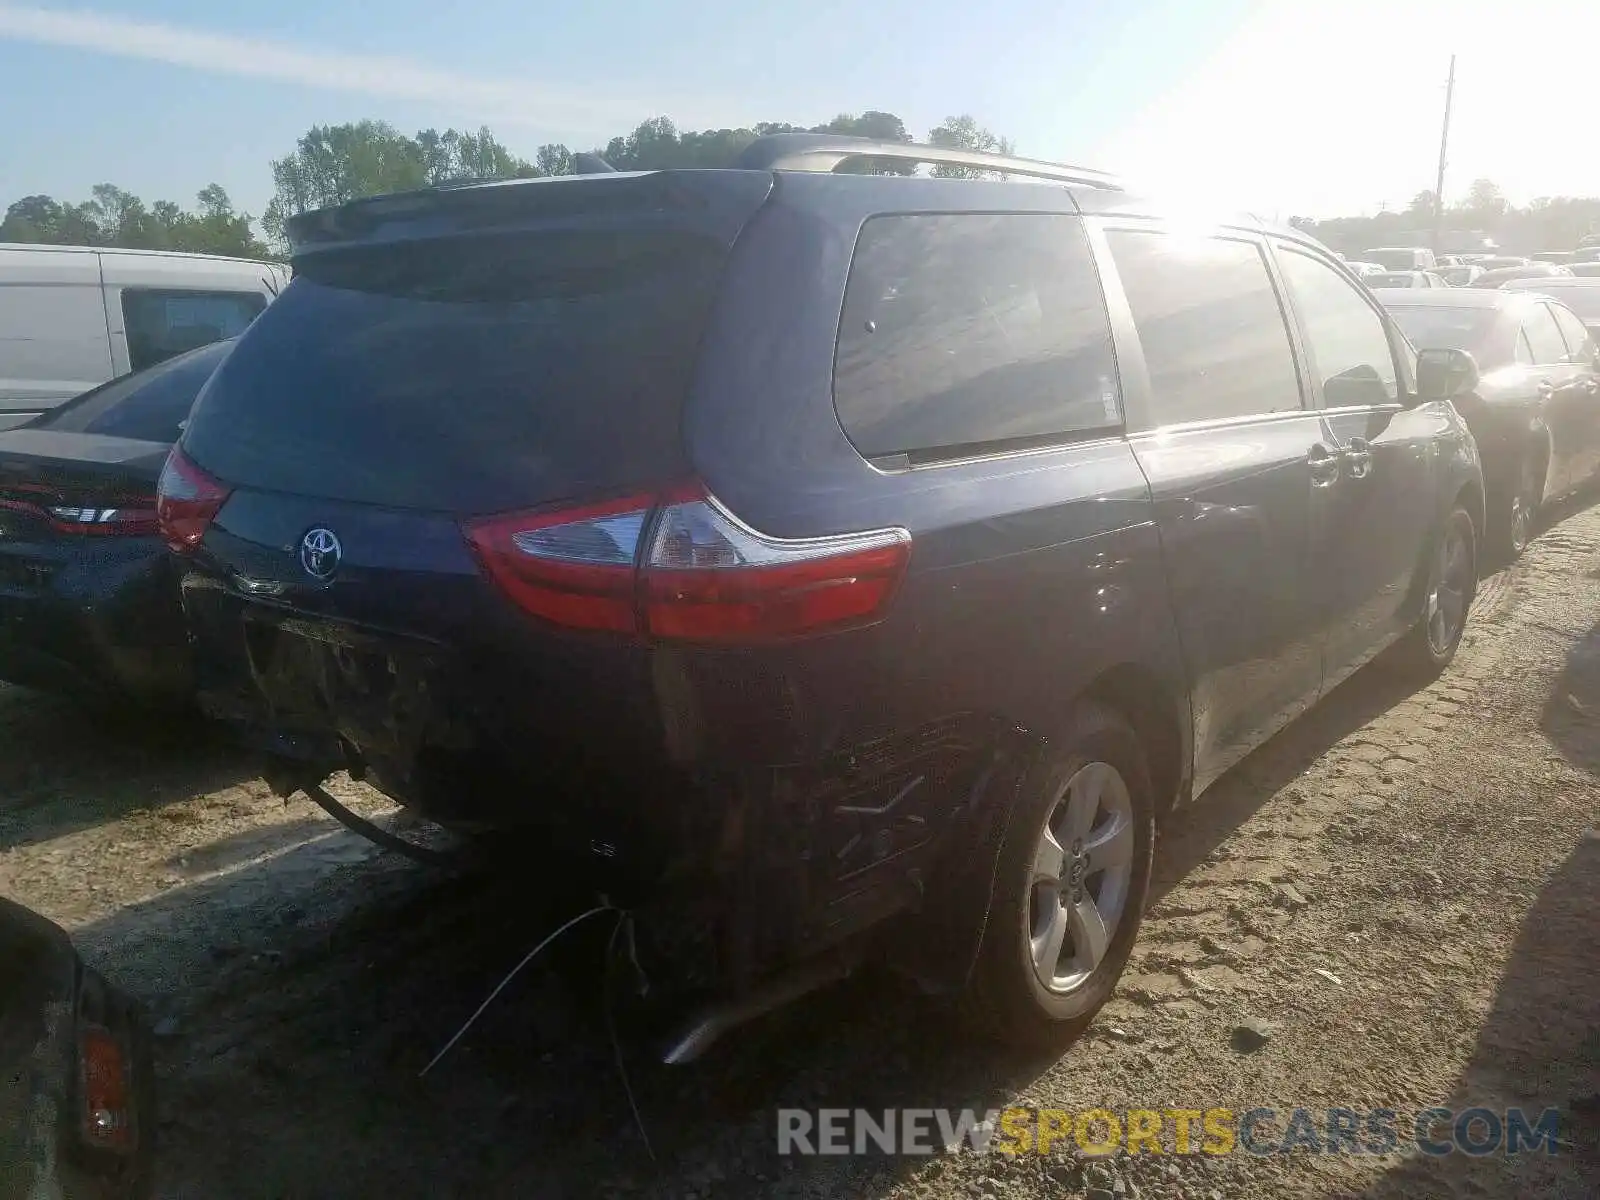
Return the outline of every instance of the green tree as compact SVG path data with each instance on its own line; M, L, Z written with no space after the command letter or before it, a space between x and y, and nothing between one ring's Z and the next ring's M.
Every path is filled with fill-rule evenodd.
M0 241L34 244L66 244L65 234L75 215L71 208L43 193L23 197L9 206L4 221L0 223Z
M1431 218L1435 213L1436 197L1432 190L1424 189L1415 194L1408 205L1407 213L1415 216Z
M929 132L929 143L940 147L986 153L1015 154L1013 142L981 126L971 115L950 116L940 125ZM1002 173L989 171L979 168L941 164L933 166L932 175L945 178L971 178L1004 177Z
M10 206L0 227L0 240L38 244L105 246L150 249L169 249L257 258L265 256L268 249L252 234L250 214L235 212L226 191L214 183L197 194L198 208L194 213L185 212L174 202L161 200L147 206L140 198L110 183L94 187L92 200L76 205L61 203L46 195L26 196Z
M271 163L274 192L262 222L270 240L282 245L286 220L302 212L344 203L365 196L413 190L454 180L485 180L541 174L540 168L513 155L485 126L475 133L426 129L411 138L382 121L367 120L343 125L315 126L299 139L293 152Z
M402 134L385 122L367 120L356 123L332 126L315 126L299 139L293 152L271 163L275 192L262 221L270 238L281 241L286 220L293 215L371 195L417 189L428 185L428 165L420 141Z
M1458 206L1460 210L1480 220L1496 220L1505 214L1508 208L1508 204L1501 190L1492 180L1481 178L1473 182L1464 201Z
M573 156L568 147L562 144L544 144L537 149L535 160L535 169L538 174L551 176L571 174Z
M873 110L858 115L841 114L825 125L815 127L811 132L840 134L887 142L910 143L912 139L901 118L894 114ZM917 170L916 164L899 160L879 158L864 158L841 163L840 170L847 173L911 175Z

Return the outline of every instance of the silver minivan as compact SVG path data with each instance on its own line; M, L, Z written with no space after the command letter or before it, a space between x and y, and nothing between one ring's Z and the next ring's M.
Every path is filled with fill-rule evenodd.
M84 247L0 244L0 430L16 426L99 384L190 349L239 334L288 282L290 269L282 264L177 252Z

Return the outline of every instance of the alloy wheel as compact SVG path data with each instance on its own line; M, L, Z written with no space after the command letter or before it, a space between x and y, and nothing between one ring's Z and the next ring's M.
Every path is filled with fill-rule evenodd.
M1106 956L1127 906L1135 847L1133 807L1127 783L1116 769L1106 762L1090 762L1077 771L1062 788L1043 825L1034 856L1029 903L1029 952L1038 981L1050 992L1068 993L1083 985Z
M1430 647L1436 655L1444 655L1449 652L1462 632L1473 587L1473 562L1467 534L1458 521L1452 521L1447 527L1439 548L1433 579L1427 602L1427 634Z

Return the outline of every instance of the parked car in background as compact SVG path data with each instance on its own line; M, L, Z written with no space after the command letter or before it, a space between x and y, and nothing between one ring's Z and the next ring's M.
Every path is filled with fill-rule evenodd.
M140 1010L82 962L64 931L43 916L0 897L0 1200L144 1200L152 1194L152 1151L155 1128L154 1075L149 1034Z
M0 679L75 695L103 704L128 706L186 700L190 686L186 639L172 568L157 529L156 484L162 467L199 390L231 348L232 341L212 344L100 386L21 428L0 432Z
M1475 257L1475 264L1487 271L1528 265L1532 261L1525 257L1504 255L1483 255Z
M1386 269L1382 264L1358 261L1347 261L1345 265L1358 276L1363 277L1385 273Z
M288 268L281 264L177 252L80 247L0 244L0 429L12 428L103 382L155 364L190 349L237 335L288 282Z
M1508 557L1519 556L1535 529L1541 507L1592 480L1600 469L1600 364L1596 360L1596 341L1570 307L1534 293L1510 290L1453 289L1426 295L1410 290L1377 293L1414 345L1420 348L1444 347L1470 352L1480 367L1479 386L1454 402L1474 432L1481 455L1487 490L1489 544L1492 552Z
M1582 246L1573 253L1572 263L1600 263L1600 245Z
M928 985L961 989L982 1029L1022 1045L1054 1045L1081 1029L1112 991L1141 919L1156 821L1381 651L1434 673L1453 656L1475 587L1482 481L1471 436L1447 396L1473 383L1470 357L1445 350L1418 361L1367 290L1314 240L1254 221L1171 228L1105 175L1016 159L822 135L759 138L734 170L592 175L379 198L293 220L295 280L244 335L201 397L160 484L163 529L181 554L202 705L260 745L273 786L291 792L348 767L425 817L560 851L637 917L645 972L713 997L667 1059L690 1057L732 1011L744 1016L877 944ZM862 154L1052 178L1064 185L831 173ZM886 919L919 914L884 942Z
M1600 261L1576 261L1568 265L1568 269L1576 277L1591 278L1600 276Z
M1450 287L1467 287L1474 286L1479 278L1484 274L1484 269L1474 264L1463 264L1439 269L1439 274Z
M1534 292L1554 298L1572 310L1595 337L1600 341L1600 279L1574 277L1569 279L1528 279L1512 281L1502 285L1502 290Z
M1571 277L1571 269L1563 265L1546 263L1528 263L1520 266L1506 267L1487 270L1479 277L1474 286L1478 288L1497 288L1508 281L1524 279L1547 279L1565 277Z
M1569 250L1561 251L1546 250L1533 252L1528 256L1532 260L1538 262L1546 262L1560 264L1566 264L1574 258L1574 252Z
M1420 271L1433 269L1437 264L1436 257L1431 249L1413 246L1397 247L1379 247L1362 251L1362 260L1379 264L1389 271Z
M1405 288L1444 288L1450 286L1441 276L1431 271L1409 271L1374 273L1363 278L1370 288L1400 289Z

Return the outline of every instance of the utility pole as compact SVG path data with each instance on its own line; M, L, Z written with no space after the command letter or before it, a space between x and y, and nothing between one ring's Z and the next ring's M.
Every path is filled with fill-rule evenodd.
M1443 201L1443 190L1447 159L1447 151L1453 95L1456 56L1452 54L1449 68L1436 180L1434 216L1432 235L1432 249L1437 254L1440 248L1444 206Z

